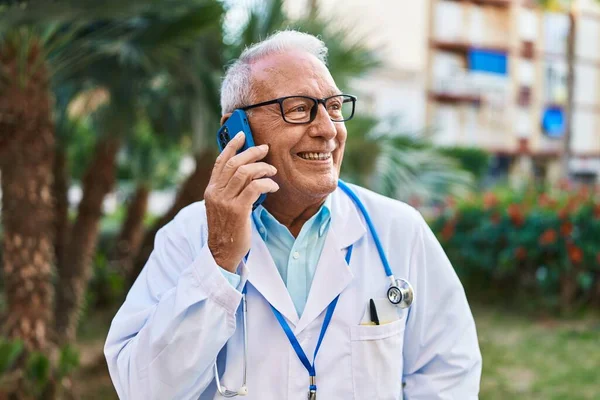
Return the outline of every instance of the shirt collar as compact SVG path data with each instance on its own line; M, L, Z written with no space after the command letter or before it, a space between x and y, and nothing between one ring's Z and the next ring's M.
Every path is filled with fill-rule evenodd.
M259 233L264 241L266 241L268 233L275 222L278 224L280 223L268 212L269 211L260 204L252 213L252 217ZM331 212L332 196L329 195L315 216L314 216L309 220L314 220L313 224L318 224L319 228L318 229L319 237L322 237L326 230L331 220Z

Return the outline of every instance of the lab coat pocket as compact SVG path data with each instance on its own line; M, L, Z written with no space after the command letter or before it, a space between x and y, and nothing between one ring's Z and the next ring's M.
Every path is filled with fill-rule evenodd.
M402 350L403 344L403 334L405 327L405 319L403 318L383 325L360 325L351 327L352 366L354 395L355 400L397 400L402 398L402 380L403 358Z

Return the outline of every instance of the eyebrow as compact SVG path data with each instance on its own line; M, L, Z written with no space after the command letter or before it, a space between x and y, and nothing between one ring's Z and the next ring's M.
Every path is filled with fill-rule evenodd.
M325 94L324 98L326 98L332 96L339 95L343 94L343 92L336 88L325 92ZM317 97L312 94L308 93L310 92L306 90L301 90L294 94L295 95L313 97Z

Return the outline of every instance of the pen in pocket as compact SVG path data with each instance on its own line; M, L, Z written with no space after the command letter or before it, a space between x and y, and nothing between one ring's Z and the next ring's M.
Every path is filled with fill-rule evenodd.
M380 324L376 308L375 303L373 299L370 299L370 313L371 321L376 325L380 325Z

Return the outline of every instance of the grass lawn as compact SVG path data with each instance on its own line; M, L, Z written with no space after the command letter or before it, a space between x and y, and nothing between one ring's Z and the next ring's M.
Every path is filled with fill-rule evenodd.
M484 363L480 397L484 400L509 399L545 400L558 399L600 399L600 315L565 320L553 319L534 319L476 305L472 309L476 319ZM102 344L107 331L111 312L97 313L83 324L80 336L82 367L73 381L79 398L89 400L117 399L111 384L102 355Z
M547 319L539 320L473 306L484 363L480 395L480 399L545 399L600 399L600 318L596 316L566 320Z

